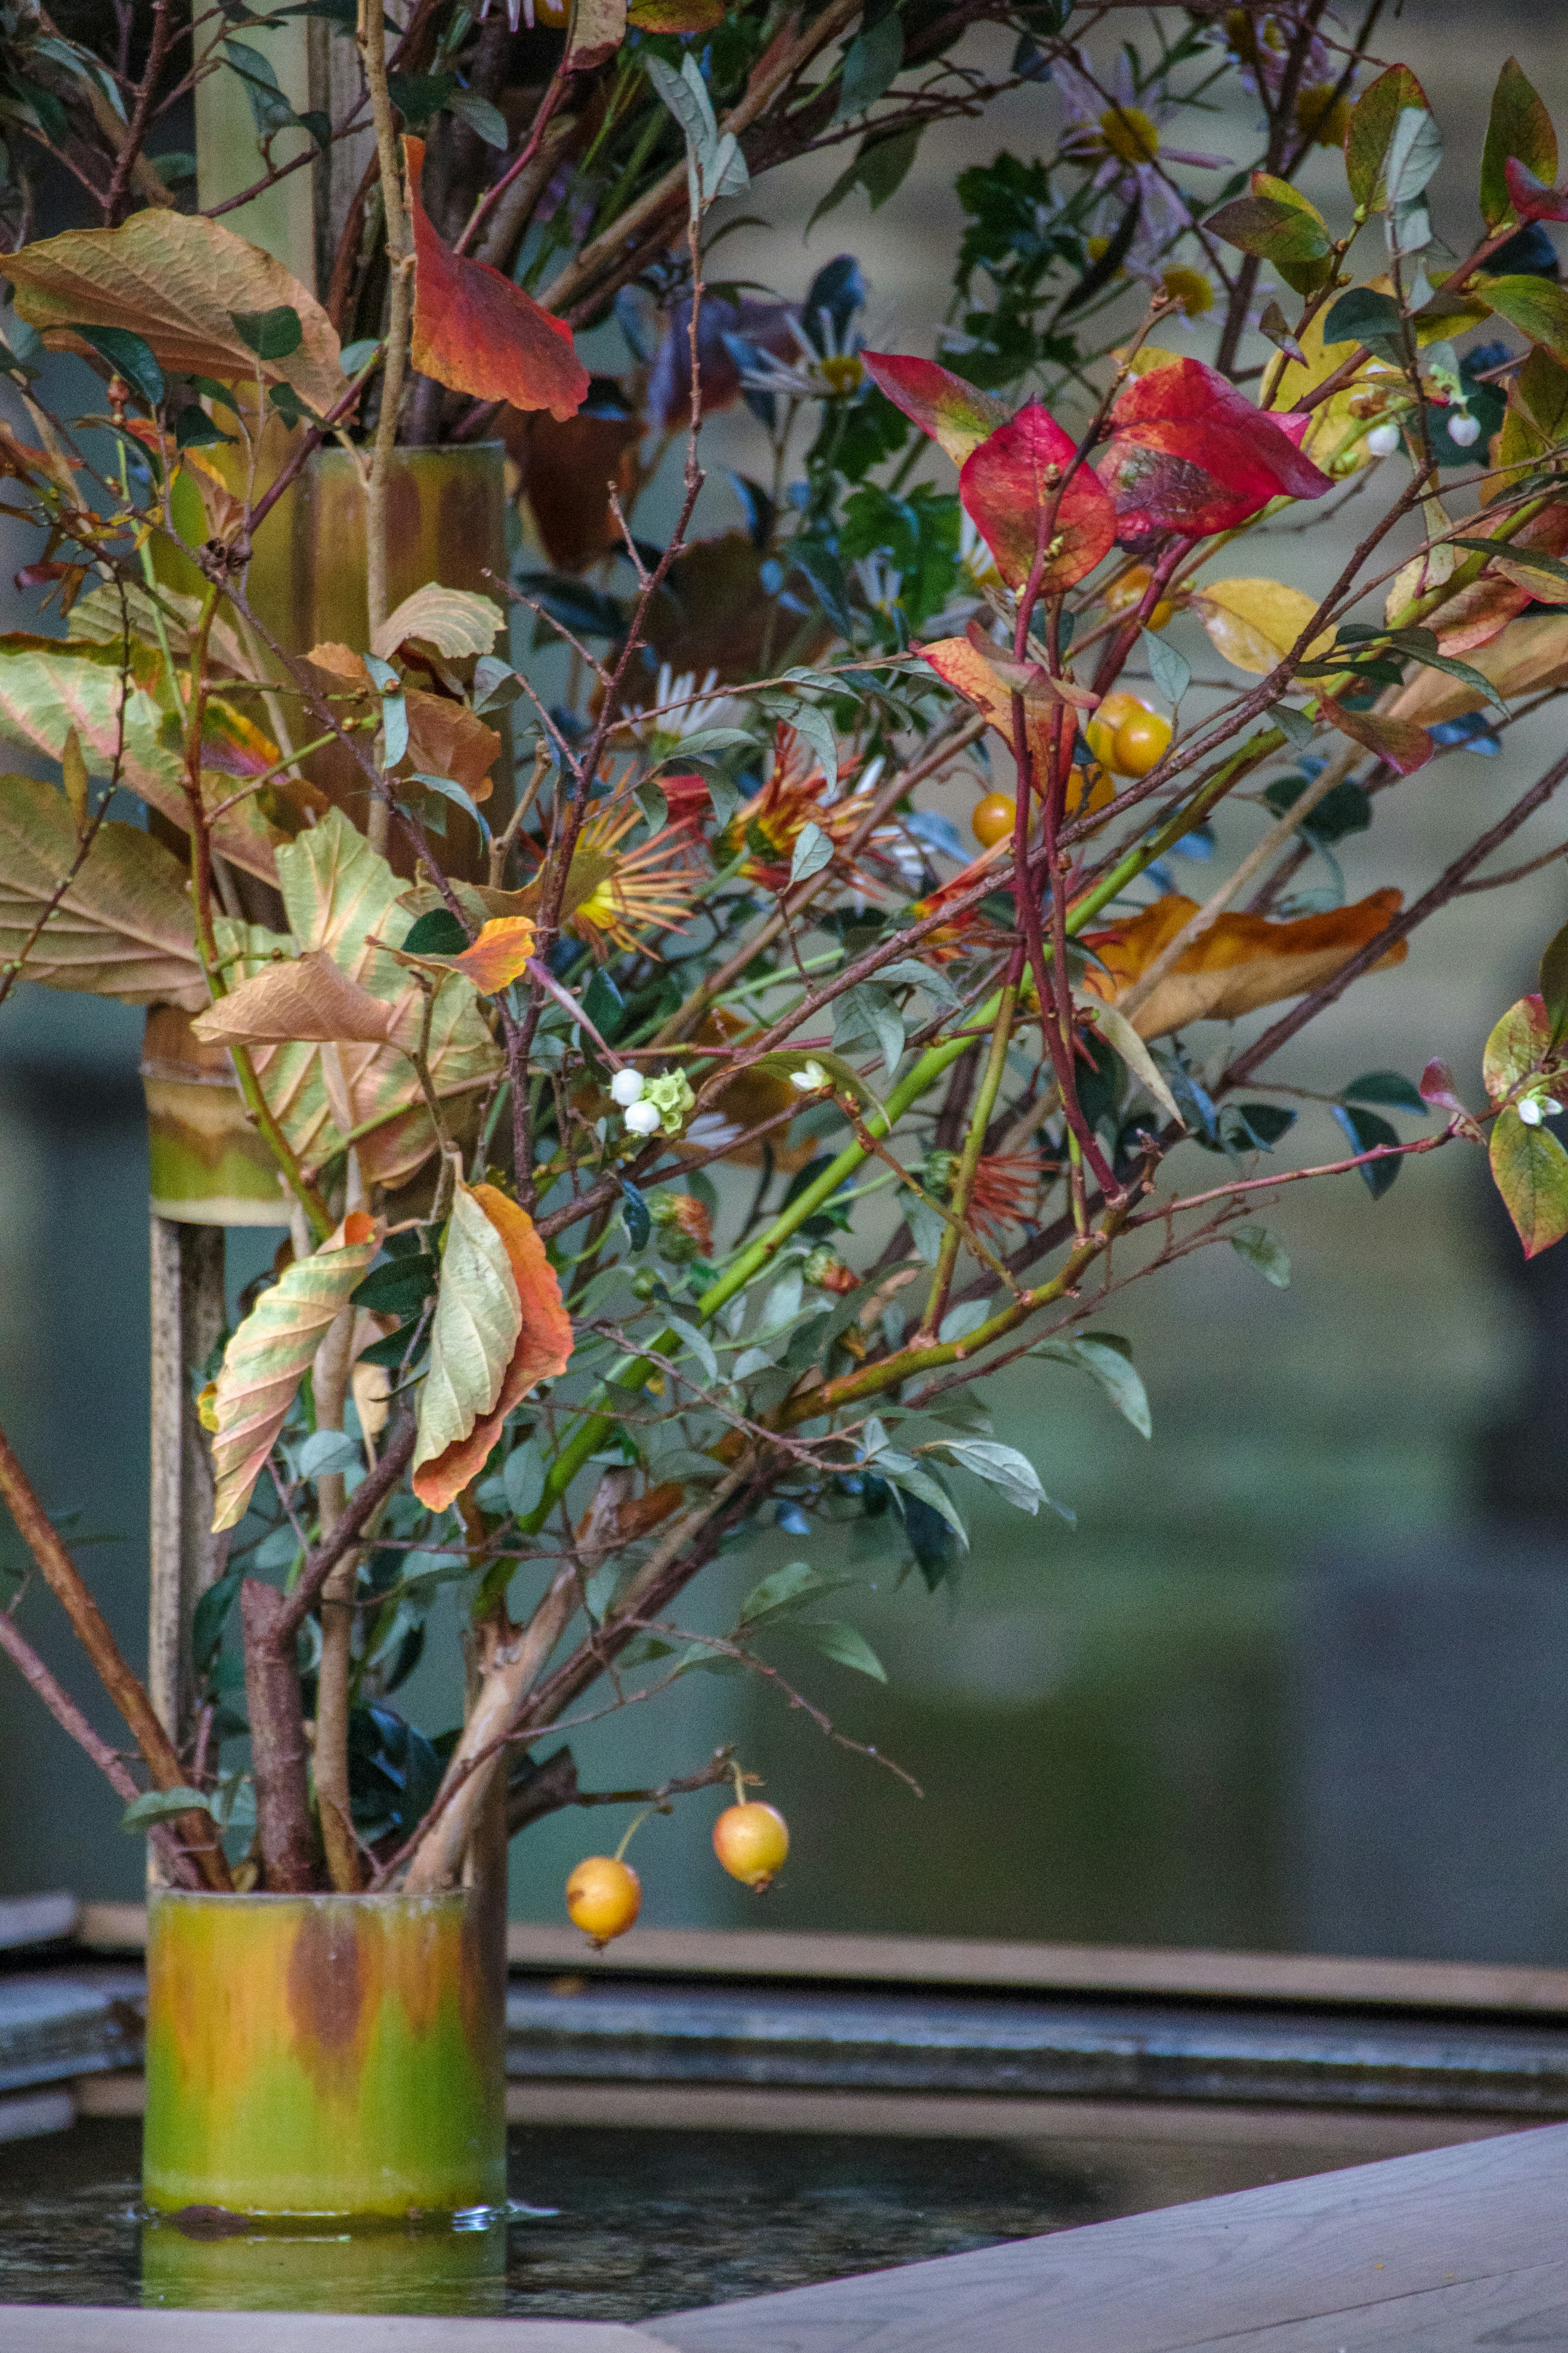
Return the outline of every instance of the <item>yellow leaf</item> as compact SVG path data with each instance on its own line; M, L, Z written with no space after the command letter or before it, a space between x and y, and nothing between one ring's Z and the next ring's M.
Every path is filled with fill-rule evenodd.
M26 977L58 989L87 991L130 1004L174 1003L191 1012L206 1004L208 992L196 955L186 872L176 857L139 826L111 820L101 827L88 855L26 956ZM38 778L0 776L0 963L16 958L77 859L80 847L72 812L60 794Z
M1506 700L1568 682L1568 615L1548 613L1515 619L1489 643L1466 654L1465 658ZM1391 714L1427 727L1481 708L1488 701L1481 691L1441 672L1423 668L1401 692Z
M1251 674L1267 675L1289 652L1318 611L1318 599L1269 578L1228 578L1204 584L1193 593L1192 602L1215 649L1232 665ZM1321 633L1306 647L1310 656L1331 643L1332 630Z
M1158 1037L1199 1019L1231 1019L1321 986L1381 932L1404 903L1401 892L1385 888L1350 906L1285 922L1244 913L1223 913L1181 956L1132 1018L1134 1029L1144 1039ZM1089 969L1085 986L1114 1005L1199 910L1192 899L1173 893L1106 933L1088 935L1105 970ZM1404 961L1407 944L1400 940L1371 968L1379 969Z

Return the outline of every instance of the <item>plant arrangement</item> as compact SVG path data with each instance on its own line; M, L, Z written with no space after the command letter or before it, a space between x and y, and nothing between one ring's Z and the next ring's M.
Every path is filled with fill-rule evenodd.
M191 1888L439 1892L499 1811L511 1832L569 1803L659 1805L734 1778L718 1857L745 1884L769 1883L789 1836L727 1754L646 1792L579 1788L570 1732L710 1670L752 1674L849 1751L862 1746L793 1662L883 1674L853 1615L850 1540L935 1590L959 1575L975 1482L1029 1514L1054 1508L1031 1461L994 1437L980 1385L1023 1356L1089 1379L1147 1436L1149 1402L1114 1319L1119 1293L1195 1252L1230 1248L1280 1286L1289 1261L1260 1214L1283 1186L1353 1173L1376 1200L1413 1156L1479 1143L1529 1253L1568 1231L1568 1159L1553 1129L1568 1036L1568 941L1493 1033L1482 1074L1353 1072L1331 1098L1292 1083L1286 1048L1354 983L1443 942L1442 910L1563 855L1497 862L1568 778L1563 754L1509 807L1489 792L1488 754L1568 685L1568 306L1548 225L1568 218L1552 122L1516 63L1497 80L1470 240L1448 252L1428 213L1441 137L1382 0L1349 25L1321 2L1148 9L1071 0L576 0L570 16L417 0L405 22L307 0L358 57L341 113L296 111L235 5L125 5L109 26L12 8L3 115L6 512L37 528L38 631L0 638L0 731L60 773L0 778L0 1000L26 981L175 1010L220 1066L291 1234L203 1375L221 1555L195 1613L193 1723L161 1723L11 1450L0 1440L0 1491L127 1724L142 1777L84 1720L5 1610L0 1642ZM846 162L816 213L890 201L931 126L1026 90L1040 151L967 164L951 299L869 351L862 270L845 255L800 289L724 282L714 262L756 179L826 149ZM314 290L198 203L170 137L195 85L237 76L255 111L258 191L369 150ZM521 536L510 576L389 600L389 491L400 449L504 438ZM321 449L347 451L362 491L367 611L300 648L251 591L257 537ZM1425 792L1473 803L1471 840L1410 902L1386 887L1348 904L1334 848ZM757 1580L722 1637L684 1624L682 1597L766 1523L798 1534L803 1557ZM469 1671L446 1727L406 1722L396 1703L445 1588L460 1608ZM566 1890L573 1918L601 1941L637 1917L638 1883L622 1855L589 1857ZM755 459L705 497L704 421L744 406ZM1359 534L1321 596L1283 577L1350 512ZM50 189L78 223L37 233Z

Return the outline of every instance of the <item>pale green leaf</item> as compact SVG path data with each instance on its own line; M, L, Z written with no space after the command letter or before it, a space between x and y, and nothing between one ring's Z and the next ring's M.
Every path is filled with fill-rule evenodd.
M523 1324L521 1300L504 1239L467 1187L459 1183L448 1228L431 1333L429 1369L421 1393L413 1472L468 1436L479 1420L495 1407Z
M195 1811L211 1813L211 1800L206 1795L189 1787L178 1786L147 1791L131 1802L121 1817L119 1827L121 1831L133 1835L142 1833L155 1825Z
M505 617L500 609L488 596L427 583L405 598L374 636L371 650L376 657L388 659L405 640L414 639L429 644L441 655L452 660L489 653Z
M888 1677L883 1664L860 1630L846 1621L792 1621L788 1631L800 1640L807 1642L833 1662L886 1684Z
M1289 1287L1290 1277L1290 1259L1283 1244L1264 1228L1253 1224L1236 1228L1228 1238L1234 1250L1254 1265L1268 1282L1279 1289Z
M137 826L113 821L100 827L89 855L26 957L25 976L59 990L84 990L129 1004L172 1003L194 1012L207 1003L208 992L195 953L187 873L172 852ZM79 846L73 815L63 795L41 780L19 776L0 776L0 965L16 960L76 859Z
M1126 1343L1114 1335L1089 1334L1070 1337L1053 1338L1038 1344L1027 1352L1035 1358L1068 1364L1089 1374L1124 1417L1145 1439L1152 1438L1152 1418L1144 1383L1131 1362Z

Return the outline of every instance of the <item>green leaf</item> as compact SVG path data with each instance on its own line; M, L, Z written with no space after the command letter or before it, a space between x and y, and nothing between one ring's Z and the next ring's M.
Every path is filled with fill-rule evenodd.
M212 1449L215 1481L214 1531L233 1527L243 1515L252 1491L320 1342L365 1273L378 1248L374 1239L351 1244L335 1241L287 1267L279 1280L264 1291L226 1346L211 1408L216 1425Z
M748 1628L765 1619L804 1607L830 1591L839 1589L853 1580L825 1577L805 1562L795 1560L764 1577L743 1599L739 1614L740 1622Z
M1388 1122L1373 1112L1336 1104L1331 1106L1331 1113L1357 1154L1399 1145L1399 1134ZM1397 1177L1402 1163L1392 1158L1367 1164L1358 1171L1374 1199L1387 1191Z
M1529 1260L1558 1241L1568 1229L1568 1154L1545 1126L1531 1126L1511 1105L1500 1113L1494 1124L1489 1147L1490 1170Z
M163 374L150 345L142 336L125 329L74 323L70 331L83 338L142 398L149 408L156 408L166 394Z
M1421 628L1390 630L1386 642L1401 655L1457 678L1471 689L1479 691L1506 719L1509 708L1493 683L1471 664L1439 652L1434 633Z
M1552 1048L1552 1028L1542 997L1531 994L1518 1001L1496 1022L1483 1052L1483 1076L1489 1098L1495 1104L1503 1101L1525 1077L1539 1070Z
M244 344L260 359L270 362L289 358L300 349L303 337L302 322L297 311L291 305L279 305L262 311L231 311L230 321Z
M1249 1225L1235 1229L1228 1237L1234 1249L1258 1269L1270 1284L1280 1289L1289 1287L1290 1277L1290 1260L1283 1245L1263 1227Z
M508 1454L502 1472L502 1480L508 1504L514 1515L521 1520L528 1517L542 1499L546 1474L544 1462L537 1439L531 1436Z
M145 1792L127 1805L119 1823L120 1831L132 1835L141 1834L154 1825L194 1811L212 1813L211 1801L206 1795L187 1786Z
M1476 290L1479 298L1494 311L1560 362L1568 364L1568 291L1545 279L1532 275L1513 275L1479 280Z
M939 1452L994 1488L1016 1508L1036 1516L1042 1502L1051 1502L1029 1460L1018 1450L994 1440L973 1439L943 1439L931 1442L922 1452ZM1070 1520L1073 1515L1062 1506L1053 1503L1051 1506Z
M1141 634L1142 646L1156 685L1173 710L1180 704L1191 682L1191 669L1184 658L1161 636L1145 628Z
M880 136L869 132L861 143L854 160L818 203L806 227L807 237L818 221L828 215L858 186L866 190L873 213L896 194L913 164L924 126L918 123Z
M834 853L832 839L814 822L807 821L796 838L792 857L789 880L792 885L805 880L820 871L831 863Z
M1326 227L1315 208L1254 193L1224 206L1207 218L1205 226L1227 243L1269 262L1296 291L1312 293L1327 278L1331 243ZM1267 174L1254 174L1254 186Z
M1125 1015L1098 998L1087 997L1080 1001L1092 1022L1165 1116L1183 1128L1187 1124L1171 1090L1147 1046Z
M220 1646L230 1610L237 1596L246 1571L241 1567L228 1571L198 1597L195 1607L192 1628L192 1659L198 1674L205 1675Z
M1361 343L1373 354L1402 369L1405 364L1402 317L1398 303L1390 295L1367 288L1351 288L1331 305L1322 325L1324 345L1346 342Z
M467 1186L459 1182L448 1228L431 1336L429 1370L420 1397L417 1436L412 1467L415 1472L469 1435L478 1421L495 1407L521 1329L523 1310L504 1239Z
M471 944L468 934L457 916L444 905L417 918L401 943L403 954L415 956L452 956L462 953Z
M865 26L845 52L839 99L834 122L845 121L871 106L884 94L900 70L903 62L904 44L902 25L896 7L889 7L878 23Z
M1542 956L1539 972L1542 997L1547 1017L1549 1050L1555 1050L1568 1035L1568 925L1564 925L1552 938Z
M868 1641L856 1627L847 1622L798 1620L792 1623L788 1630L797 1638L809 1643L834 1662L885 1683L888 1680L886 1670Z
M1118 1335L1089 1333L1069 1338L1052 1338L1029 1349L1030 1357L1067 1364L1083 1371L1095 1380L1120 1412L1146 1439L1152 1438L1152 1416L1144 1383L1131 1361L1130 1345Z
M1391 67L1364 90L1352 111L1345 140L1346 171L1352 196L1357 207L1368 212L1380 209L1386 199L1383 183L1384 168L1401 113L1411 109L1426 110L1426 95L1418 80L1406 66L1400 64Z
M939 1003L952 1010L957 1010L963 1000L940 967L922 964L915 958L906 956L882 967L875 976L884 987L918 986Z
M1403 1109L1422 1117L1429 1114L1429 1108L1414 1083L1396 1071L1376 1071L1363 1074L1340 1090L1340 1100L1344 1103L1361 1103Z
M1544 104L1514 58L1505 60L1493 95L1480 171L1479 207L1488 229L1494 229L1514 217L1514 207L1506 184L1506 162L1515 159L1548 187L1555 184L1558 165L1558 147L1554 129Z
M684 1343L687 1349L694 1356L704 1377L710 1383L717 1382L720 1374L717 1358L708 1337L689 1321L670 1314L667 1319L670 1327Z

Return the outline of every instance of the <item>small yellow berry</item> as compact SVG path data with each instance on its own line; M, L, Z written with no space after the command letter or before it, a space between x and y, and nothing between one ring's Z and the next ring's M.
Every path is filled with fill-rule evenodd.
M1010 837L1016 823L1016 800L997 791L986 795L976 804L971 818L972 829L977 840L987 849Z
M1124 721L1141 712L1151 712L1152 707L1139 697L1125 690L1116 690L1104 697L1084 731L1092 754L1103 766L1114 766L1113 751L1117 731Z
M589 1936L598 1949L634 1926L640 1911L642 1894L639 1877L631 1866L616 1858L598 1855L585 1858L576 1865L566 1882L565 1897L568 1913L574 1925Z
M787 1857L790 1841L787 1824L779 1810L759 1800L731 1806L717 1818L712 1833L714 1852L726 1872L758 1894L766 1890Z
M1155 712L1142 712L1124 720L1116 731L1110 765L1120 774L1136 778L1148 775L1163 757L1171 743L1173 732L1170 722Z

